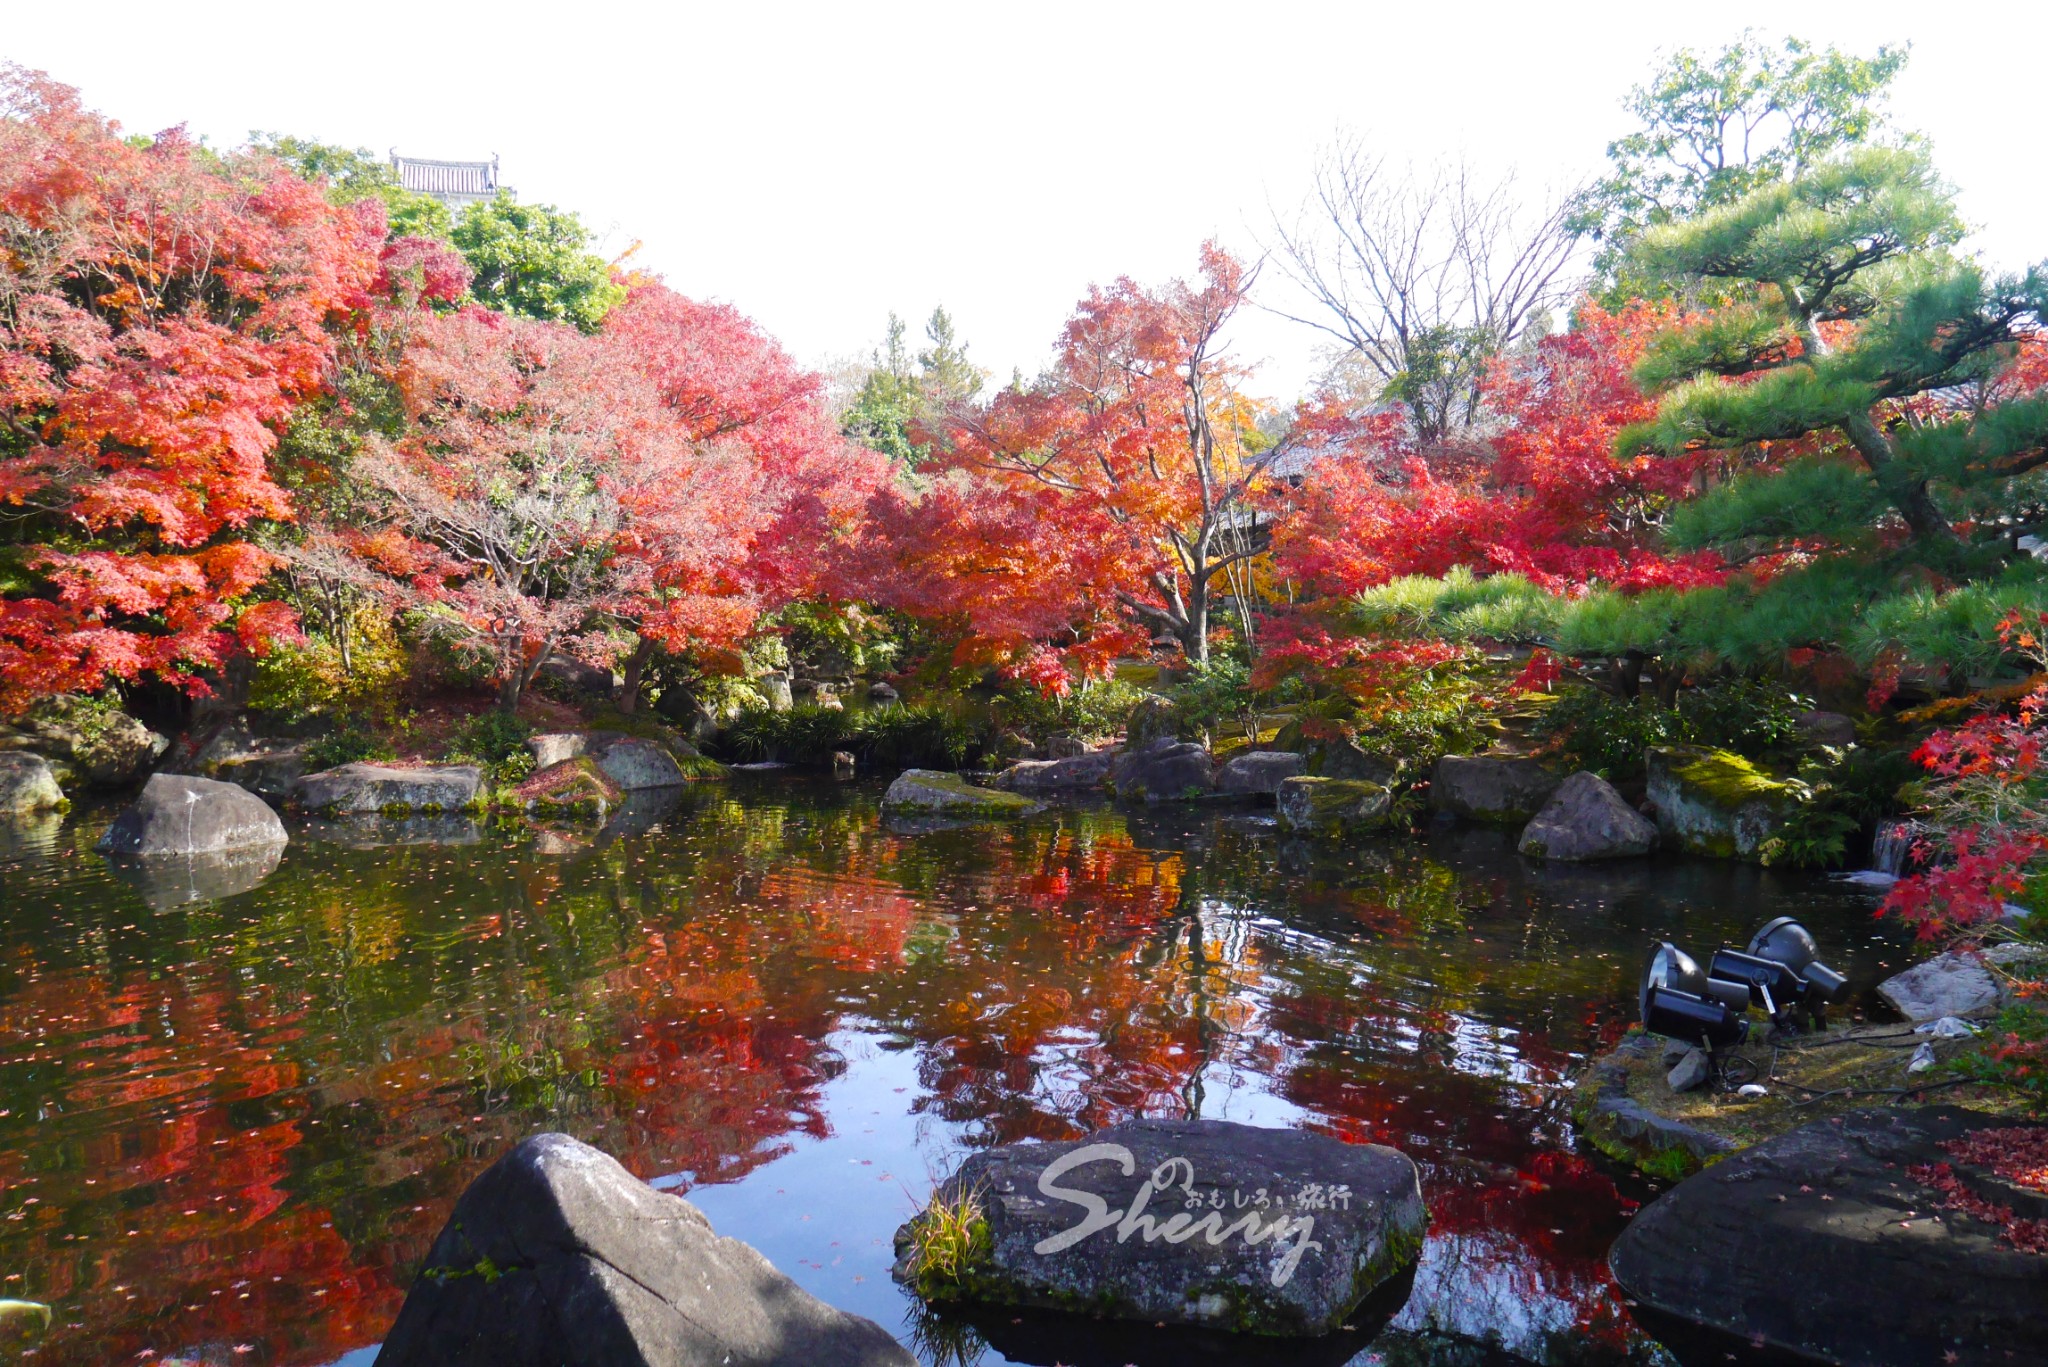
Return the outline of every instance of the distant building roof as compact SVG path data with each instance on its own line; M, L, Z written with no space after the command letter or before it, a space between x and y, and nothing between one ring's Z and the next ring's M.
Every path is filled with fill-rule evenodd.
M498 159L494 156L490 161L456 161L401 157L393 151L391 158L400 186L407 190L431 196L455 208L489 200L508 187L501 186L498 176Z

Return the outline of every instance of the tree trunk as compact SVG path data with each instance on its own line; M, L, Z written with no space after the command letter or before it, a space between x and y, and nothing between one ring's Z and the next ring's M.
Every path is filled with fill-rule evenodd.
M1890 441L1867 415L1857 414L1843 424L1846 433L1872 473L1881 490L1891 499L1917 541L1929 544L1953 545L1958 538L1928 491L1925 480L1899 480L1894 450Z
M636 710L640 687L647 667L654 653L654 642L649 638L643 636L639 640L634 651L626 661L618 702L618 710L625 715L633 715Z

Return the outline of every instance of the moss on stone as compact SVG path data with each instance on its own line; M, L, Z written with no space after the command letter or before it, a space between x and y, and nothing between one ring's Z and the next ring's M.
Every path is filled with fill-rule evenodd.
M1674 769L1675 776L1688 787L1704 795L1719 805L1733 810L1753 801L1770 801L1793 805L1802 799L1802 790L1794 783L1772 776L1747 759L1728 751L1714 750L1704 752L1690 762Z
M1383 786L1365 781L1299 775L1283 782L1275 799L1281 824L1289 829L1326 838L1379 829L1385 825L1392 798Z
M891 794L898 793L899 785L909 784L911 790L922 790L936 795L933 801L920 801L910 797L885 795L883 806L885 811L900 813L929 813L946 816L1014 817L1032 814L1042 809L1042 804L1024 796L971 784L956 774L930 770L909 770L892 785Z

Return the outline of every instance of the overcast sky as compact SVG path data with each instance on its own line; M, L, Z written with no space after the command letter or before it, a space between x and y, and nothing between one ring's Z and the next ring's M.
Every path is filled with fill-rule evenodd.
M1125 273L1149 281L1189 272L1205 236L1254 253L1276 206L1299 202L1317 146L1348 126L1398 155L1432 158L1460 148L1537 186L1571 182L1598 169L1606 141L1626 130L1618 103L1664 48L1721 46L1749 25L1860 50L1909 40L1914 56L1896 86L1897 121L1927 133L1989 260L2009 266L2048 255L2048 183L2033 166L2040 82L2019 60L2048 47L2048 5L2011 5L1997 17L1917 3L1503 4L1084 3L523 5L319 4L98 0L88 8L14 0L0 29L0 54L82 88L88 102L138 132L181 123L223 145L258 128L434 158L499 158L520 197L576 209L613 254L639 239L639 261L688 294L735 302L813 365L865 352L878 341L890 308L917 322L943 302L984 366L1036 371L1085 286ZM1259 316L1240 328L1239 346L1264 362L1259 389L1291 398L1311 370L1314 335L1297 325Z

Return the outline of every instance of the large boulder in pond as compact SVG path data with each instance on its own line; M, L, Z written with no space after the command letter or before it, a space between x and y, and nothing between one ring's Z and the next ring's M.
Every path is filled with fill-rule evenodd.
M932 1205L897 1231L894 1276L926 1298L1083 1311L1105 1318L1199 1326L1278 1336L1317 1336L1336 1328L1371 1290L1415 1261L1428 1222L1414 1163L1393 1148L1345 1143L1305 1131L1261 1128L1221 1120L1137 1120L1076 1140L1008 1145L974 1154L933 1193ZM933 1211L960 1213L968 1202L967 1240L950 1245Z
M1119 752L1113 748L1059 759L1019 761L1000 772L993 781L994 786L1013 792L1035 794L1097 792L1103 789Z
M8 816L61 808L67 805L67 800L48 762L40 755L24 751L0 752L0 815Z
M376 813L399 815L414 812L454 812L474 806L481 801L482 771L477 765L407 765L355 762L304 777L295 792L301 805L309 810L329 814Z
M1021 817L1043 810L1044 805L1018 794L974 785L951 772L910 768L897 777L884 794L882 806L885 813L935 815L956 818Z
M1665 1314L1820 1362L1876 1367L1907 1363L2003 1364L2039 1361L2048 1337L2048 1257L2022 1251L2002 1236L2000 1226L1953 1208L1954 1196L1927 1183L1939 1164L1969 1197L2036 1219L2048 1214L2048 1198L1965 1163L1944 1147L1978 1131L2008 1128L2018 1122L1943 1106L1854 1112L1811 1124L1730 1156L1678 1185L1635 1216L1609 1254L1614 1278L1631 1297Z
M122 855L161 856L201 855L287 843L287 834L276 813L263 800L233 784L193 776L152 774L134 801L119 814L97 845L101 852Z
M1762 862L1763 847L1802 800L1798 786L1773 776L1733 752L1695 747L1652 747L1646 753L1647 797L1656 810L1657 824L1666 842L1686 852L1711 857Z
M1207 749L1198 743L1178 741L1170 737L1159 737L1119 753L1110 767L1109 782L1117 797L1126 801L1161 802L1206 797L1215 789L1215 764Z
M1553 861L1582 862L1643 856L1654 850L1660 837L1656 826L1633 808L1605 779L1583 770L1567 777L1524 829L1517 847L1523 855Z
M1443 756L1434 767L1429 795L1430 805L1435 811L1468 820L1517 825L1527 822L1542 808L1560 784L1560 777L1539 760L1523 756L1485 754L1470 756Z
M473 1181L456 1203L380 1350L376 1367L874 1367L915 1367L915 1359L876 1323L832 1308L800 1288L749 1245L715 1235L706 1217L688 1201L647 1187L605 1153L560 1133L528 1137Z
M1391 795L1385 787L1372 782L1311 776L1296 776L1283 780L1275 796L1279 825L1288 831L1326 838L1336 838L1384 829L1391 809Z
M1222 765L1216 774L1216 787L1219 792L1234 795L1275 797L1284 780L1304 774L1305 760L1300 754L1283 751L1251 751L1235 755Z

